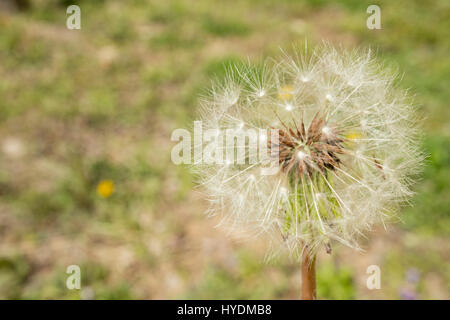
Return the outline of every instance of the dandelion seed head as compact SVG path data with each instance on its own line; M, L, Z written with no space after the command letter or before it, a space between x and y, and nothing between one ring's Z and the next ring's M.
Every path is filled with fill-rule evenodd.
M214 84L210 94L202 100L201 115L205 128L234 129L277 130L279 136L276 144L270 134L254 134L267 148L268 156L251 161L248 145L218 145L215 150L227 154L242 149L246 163L232 163L226 160L221 163L200 163L194 165L211 205L209 213L219 215L233 227L246 226L256 234L263 232L273 236L275 249L286 248L291 254L300 253L306 245L312 252L328 246L331 240L359 250L359 238L376 223L384 223L396 213L396 208L410 198L414 175L420 172L423 156L418 139L417 119L413 105L407 94L394 85L394 77L389 70L383 69L369 53L363 50L343 51L325 45L308 54L295 51L292 55L284 54L276 63L267 62L260 68L250 65L234 66L223 81Z

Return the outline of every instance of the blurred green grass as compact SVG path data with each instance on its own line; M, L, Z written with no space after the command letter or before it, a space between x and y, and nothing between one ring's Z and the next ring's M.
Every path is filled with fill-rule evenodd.
M367 298L400 298L405 275L411 267L421 270L422 282L414 289L418 298L448 298L450 278L448 272L450 217L450 114L448 110L450 62L450 9L448 1L376 1L381 8L382 30L367 30L366 25L368 1L347 0L338 2L323 0L306 1L244 0L223 2L177 0L167 1L102 1L30 0L16 9L0 10L0 237L0 298L95 298L99 299L160 298L298 298L299 266L287 258L272 264L263 264L263 252L229 239L202 216L205 205L193 190L193 178L186 167L176 167L170 163L170 133L176 127L189 127L195 117L197 98L213 76L222 77L227 64L279 54L278 47L289 49L292 43L303 43L306 38L311 45L324 40L350 47L360 45L373 47L382 59L402 73L401 87L410 88L425 118L423 147L429 155L422 179L415 189L414 206L405 208L401 223L394 232L404 236L399 240L380 232L373 236L381 239L383 250L369 250L365 259L354 253L355 259L345 259L346 249L336 248L336 258L325 257L318 271L320 297L332 299ZM366 263L381 265L385 281L380 292L367 291L357 274L365 273ZM82 271L82 291L70 291L65 288L65 267L71 264L80 264ZM65 29L66 9L69 4L79 4L82 11L82 30ZM110 198L100 198L96 192L97 184L104 179L114 180L116 190Z

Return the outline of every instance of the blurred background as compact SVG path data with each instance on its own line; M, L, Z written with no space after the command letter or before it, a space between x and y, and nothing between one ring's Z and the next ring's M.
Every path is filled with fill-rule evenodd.
M280 47L290 49L293 42L313 45L324 40L349 48L361 45L374 47L382 61L403 73L401 87L410 88L424 116L424 148L429 156L422 178L415 188L414 206L404 208L401 223L374 230L364 242L365 253L358 253L335 244L332 255L320 254L318 266L318 296L329 299L450 299L450 109L448 104L450 80L450 2L444 0L360 1L237 0L233 1L191 0L107 0L0 0L0 298L5 299L195 299L297 299L300 292L300 268L298 262L283 256L269 263L264 263L265 249L262 239L244 241L215 227L216 221L203 216L206 205L187 167L173 165L170 160L172 130L190 126L196 117L198 95L209 85L211 77L223 75L225 64L277 55ZM381 7L381 31L366 28L367 7L375 3ZM73 263L81 267L81 290L68 290L66 268ZM68 30L66 9L72 3L81 7L81 30ZM381 290L368 290L366 269L370 264L381 267Z

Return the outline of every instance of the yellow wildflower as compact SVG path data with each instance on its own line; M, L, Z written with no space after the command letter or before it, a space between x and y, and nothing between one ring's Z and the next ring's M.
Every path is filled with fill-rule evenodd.
M362 134L358 131L349 131L345 136L347 143L349 147L353 147L354 145L354 141L362 138Z
M345 138L349 140L354 140L361 139L362 136L360 132L354 131L350 131L346 134Z
M293 92L294 94L293 87L288 85L289 86L285 86L280 89L278 95L280 100L285 101L291 100L293 97Z
M113 181L111 180L103 180L99 182L97 186L97 193L100 197L107 198L111 196L115 189L115 186Z

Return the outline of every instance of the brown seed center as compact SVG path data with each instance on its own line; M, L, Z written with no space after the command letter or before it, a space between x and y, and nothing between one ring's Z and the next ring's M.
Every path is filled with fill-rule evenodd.
M340 136L339 130L333 126L327 123L325 116L317 113L311 122L307 130L305 130L305 124L301 118L298 125L294 122L294 128L289 127L282 123L284 128L279 130L278 153L278 161L282 171L286 173L294 173L300 178L307 173L310 177L315 172L325 173L328 170L334 170L339 167L340 161L338 155L343 153L343 140ZM276 145L269 140L269 150Z

